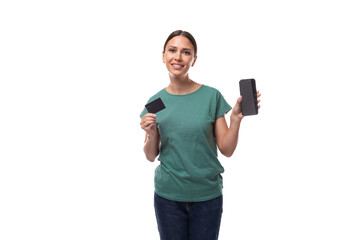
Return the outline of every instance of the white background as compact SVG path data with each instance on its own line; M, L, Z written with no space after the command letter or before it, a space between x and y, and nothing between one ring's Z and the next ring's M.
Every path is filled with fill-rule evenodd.
M166 69L161 60L162 47L168 35L174 30L183 29L193 34L198 44L198 59L189 76L197 82L217 88L233 107L239 94L238 81L243 78L255 78L262 94L260 115L244 118L241 127L238 148L231 158L219 157L225 168L224 179L224 209L220 235L220 240L291 239L360 239L359 109L358 90L360 58L359 8L354 1L279 1L78 1L0 1L0 234L0 239L8 240L13 239L159 239L153 206L153 174L158 162L149 163L142 153L144 134L139 125L139 115L147 99L169 83Z

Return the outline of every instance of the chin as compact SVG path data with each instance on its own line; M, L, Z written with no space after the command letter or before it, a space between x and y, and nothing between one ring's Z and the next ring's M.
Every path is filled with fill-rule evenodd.
M179 78L180 77L184 77L188 75L188 73L183 74L185 73L174 73L169 71L169 75L172 77Z

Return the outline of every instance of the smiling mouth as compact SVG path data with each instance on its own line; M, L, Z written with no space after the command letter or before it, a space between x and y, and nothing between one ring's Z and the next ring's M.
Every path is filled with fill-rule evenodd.
M184 67L184 65L178 64L170 64L176 69L180 69Z

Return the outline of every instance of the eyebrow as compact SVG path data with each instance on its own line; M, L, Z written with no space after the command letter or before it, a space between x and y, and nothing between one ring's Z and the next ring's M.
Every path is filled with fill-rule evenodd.
M190 48L183 48L183 50L193 51L190 49ZM171 46L173 45L169 46L169 48L178 48L175 46Z

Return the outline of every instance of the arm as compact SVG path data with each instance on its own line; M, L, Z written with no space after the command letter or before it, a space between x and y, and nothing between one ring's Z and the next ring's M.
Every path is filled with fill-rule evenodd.
M149 161L153 162L158 155L160 151L160 137L156 124L156 116L155 114L147 113L149 114L145 114L141 120L140 124L142 129L146 132L145 144L143 149L146 157Z
M241 106L241 102L242 98L241 97L237 99L237 103L234 107L230 117L230 127L228 127L226 120L224 116L221 117L215 121L215 134L216 142L221 153L227 157L231 157L237 147L238 139L238 134L241 122L244 116L242 115ZM258 91L257 96L259 98L261 95ZM261 101L258 98L258 103ZM260 105L257 106L260 108Z
M227 157L231 157L235 150L237 146L238 140L238 134L240 126L241 121L242 117L241 119L237 118L232 114L230 118L230 125L229 129L226 121L225 116L223 116L216 120L215 125L215 134L216 142L221 153Z

